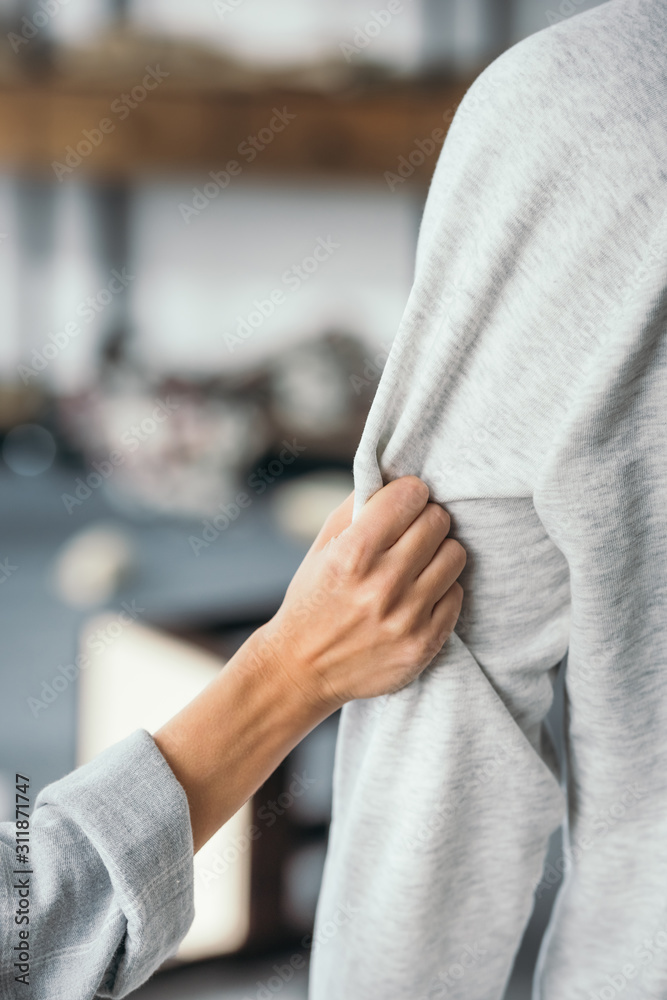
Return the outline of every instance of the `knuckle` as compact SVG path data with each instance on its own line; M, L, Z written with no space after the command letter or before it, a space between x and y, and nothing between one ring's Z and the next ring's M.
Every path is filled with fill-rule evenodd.
M463 589L457 580L448 591L445 597L445 605L447 612L445 619L445 628L449 634L453 631L458 621L462 610L464 594Z
M374 583L370 583L363 588L360 604L366 615L382 619L383 615L385 594L383 588Z
M436 519L437 523L445 528L448 533L451 525L451 517L447 511L437 503L433 503L429 505L434 509L432 514Z
M411 475L402 478L403 497L406 507L410 510L421 510L428 498L429 493L428 486L420 479L417 476Z
M374 617L382 621L393 624L397 617L393 612L396 603L395 596L400 589L401 582L399 573L384 566L381 570L369 573L364 583L364 605L374 613Z
M348 581L360 574L360 569L364 559L364 544L361 538L349 536L344 536L339 539L340 544L336 546L332 569L336 576Z
M411 660L415 662L423 659L424 649L428 642L430 634L430 622L426 620L421 615L418 617L414 615L405 621L403 647L409 654Z
M454 563L461 571L465 566L467 562L467 555L466 551L460 542L455 539L448 539L446 543L448 548L448 552Z
M410 625L403 614L394 614L387 617L386 622L387 631L392 641L397 642L407 642L410 634Z
M354 556L354 569L357 574L363 575L372 562L375 555L375 551L373 545L365 535L360 535L355 538L353 550Z
M405 576L403 567L389 564L384 567L379 581L378 590L383 597L388 601L400 596L401 601L405 600L409 591L409 583Z
M420 635L413 635L406 639L403 644L402 650L405 660L408 665L419 665L424 661L425 649L424 637Z
M387 615L384 621L387 637L401 655L411 658L413 651L413 645L416 638L417 630L415 615L412 611L403 607L395 607Z
M431 629L427 630L425 629L417 638L413 652L414 662L423 665L431 661L439 651L442 645L442 637L434 635Z
M459 619L463 608L464 596L464 592L457 580L452 586L448 593L447 598L451 611L451 629L455 626Z
M455 614L452 614L443 625L438 638L440 649L444 643L450 638L454 631L457 623L457 619Z
M425 640L424 645L423 658L431 661L441 649L443 644L443 635L430 635Z

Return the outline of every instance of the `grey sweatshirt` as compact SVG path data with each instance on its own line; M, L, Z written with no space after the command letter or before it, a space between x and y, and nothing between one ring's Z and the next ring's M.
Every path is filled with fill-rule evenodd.
M420 475L452 516L452 532L468 551L462 614L454 633L426 672L397 695L344 706L336 756L333 821L315 936L327 941L312 958L311 1000L432 1000L500 1000L532 906L550 834L565 820L564 884L541 956L534 997L552 1000L667 997L667 1L614 0L537 33L508 50L479 76L457 110L435 170L421 226L412 288L355 460L356 511L384 481L406 474ZM543 721L551 703L555 668L566 656L567 786L563 787ZM358 915L336 926L343 904Z

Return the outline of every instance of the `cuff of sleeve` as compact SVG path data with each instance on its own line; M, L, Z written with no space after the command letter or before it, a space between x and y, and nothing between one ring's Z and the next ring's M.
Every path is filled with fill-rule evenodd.
M188 804L185 792L147 731L140 729L41 792L34 807L49 804L65 810L83 831L100 856L109 874L116 902L128 921L125 940L108 972L104 987L113 989L112 996L123 996L146 980L165 959L174 953L194 918L194 892L193 843Z

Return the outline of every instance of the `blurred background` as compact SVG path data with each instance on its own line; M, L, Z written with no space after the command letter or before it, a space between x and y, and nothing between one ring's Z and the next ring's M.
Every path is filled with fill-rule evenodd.
M33 0L0 2L0 296L4 304L0 348L0 607L2 635L0 743L0 820L9 819L14 772L30 775L32 802L40 789L139 726L155 729L201 688L251 631L275 612L293 572L328 512L351 490L351 459L409 292L418 226L428 184L449 122L469 83L495 56L523 37L595 5L585 0L288 0ZM175 959L135 996L169 998L305 997L309 938L326 844L337 721L335 715L313 732L197 858L195 924ZM507 997L523 1000L560 874L556 837ZM262 834L252 841L246 833L254 822Z

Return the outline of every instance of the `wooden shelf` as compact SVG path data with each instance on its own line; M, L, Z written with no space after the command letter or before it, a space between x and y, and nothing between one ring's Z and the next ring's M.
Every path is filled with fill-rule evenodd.
M68 176L75 174L114 179L127 179L149 174L178 175L223 170L231 159L239 161L243 175L349 176L382 179L386 171L397 171L400 156L407 157L437 129L445 130L470 81L449 85L390 87L354 94L329 94L276 90L248 93L181 90L172 86L162 94L157 88L122 119L110 107L122 91L109 89L86 90L49 83L0 87L0 164L5 168L55 177L53 161L64 163L68 146L76 147L84 137L84 131L98 129L103 118L111 121L114 127ZM250 161L238 152L240 143L268 127L276 107L296 116ZM421 162L417 152L409 182L426 185L432 174L440 144Z

